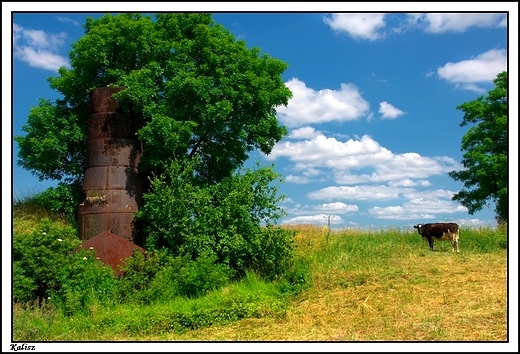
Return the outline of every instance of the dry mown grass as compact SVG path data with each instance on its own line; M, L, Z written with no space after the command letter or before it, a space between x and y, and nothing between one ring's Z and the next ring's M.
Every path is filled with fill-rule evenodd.
M247 319L228 326L206 328L181 334L169 333L146 339L153 341L313 341L507 341L507 285L506 250L488 254L453 254L449 252L434 252L398 255L391 259L385 269L377 265L355 270L335 266L314 274L314 287L292 305L284 318ZM322 240L323 230L318 229L299 240L301 247L314 247Z

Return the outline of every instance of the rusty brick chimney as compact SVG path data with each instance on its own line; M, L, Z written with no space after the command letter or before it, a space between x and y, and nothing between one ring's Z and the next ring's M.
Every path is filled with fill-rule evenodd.
M129 242L126 247L133 248L143 245L143 241L136 226L134 217L135 213L142 204L143 186L143 178L139 174L138 167L142 154L142 148L135 135L138 129L139 117L120 109L116 100L112 98L113 94L122 90L122 87L105 87L92 90L89 97L89 111L86 154L86 167L83 186L85 197L79 208L79 233L82 241L87 241L99 235L105 235L109 232ZM107 246L99 244L98 250ZM91 248L94 240L88 243ZM117 243L120 249L121 243ZM99 243L105 242L101 239Z

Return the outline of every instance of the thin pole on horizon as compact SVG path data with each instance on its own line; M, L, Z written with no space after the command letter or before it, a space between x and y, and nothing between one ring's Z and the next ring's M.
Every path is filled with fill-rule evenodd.
M334 215L323 215L323 217L327 219L327 227L328 227L327 232L327 236L326 240L328 244L328 239L330 232L330 223L331 219L332 219L336 216Z

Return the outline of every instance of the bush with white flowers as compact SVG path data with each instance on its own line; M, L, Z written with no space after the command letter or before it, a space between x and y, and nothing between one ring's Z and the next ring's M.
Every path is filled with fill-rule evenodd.
M36 300L46 299L64 308L68 312L73 312L84 308L90 301L103 300L114 297L116 289L116 280L112 270L95 259L94 250L83 250L75 228L44 218L32 233L14 233L13 238L13 301L18 302L32 302Z

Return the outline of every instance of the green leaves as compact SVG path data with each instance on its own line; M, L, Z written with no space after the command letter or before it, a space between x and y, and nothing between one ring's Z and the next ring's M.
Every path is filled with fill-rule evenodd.
M88 19L85 25L85 35L73 44L69 55L71 69L61 68L57 77L49 78L50 86L62 94L64 98L54 102L44 101L30 113L28 125L23 130L29 134L15 138L21 147L19 164L44 179L60 179L64 175L70 175L72 179L82 179L85 160L86 123L88 116L88 94L94 87L121 86L126 88L114 96L125 110L131 110L138 115L145 130L138 133L138 138L145 142L143 163L149 175L164 173L164 166L172 162L196 159L201 163L195 169L201 181L214 183L228 177L246 161L251 150L258 149L267 154L289 131L276 120L276 107L287 104L292 94L280 78L288 64L263 53L258 48L248 49L245 42L236 40L228 30L212 21L211 14L193 13L169 13L156 15L156 19L138 14L125 13L114 16L107 14L98 19ZM161 163L157 162L158 142L167 142L162 148ZM163 130L168 124L173 128L168 134Z
M13 235L13 300L17 302L31 302L36 299L49 299L67 311L82 310L92 297L102 300L110 297L116 289L113 271L96 260L93 252L83 250L75 229L70 226L57 223L47 219L43 219L35 230L28 233L17 233Z
M151 180L152 191L144 196L145 204L137 213L137 217L143 221L145 230L148 236L147 249L154 249L165 247L171 251L173 255L189 255L193 260L203 254L216 257L217 262L228 266L236 271L239 276L244 274L249 269L257 271L264 276L272 278L283 273L287 269L286 265L292 258L292 235L288 230L275 229L272 225L285 213L276 205L283 197L277 195L277 189L273 185L280 177L267 167L244 171L223 179L220 183L211 185L199 184L193 177L194 171L192 166L181 167L177 165L170 165L165 174Z
M34 198L34 202L39 205L44 209L66 215L70 223L77 226L77 205L83 201L82 198L80 186L72 184L59 183L56 188L51 187L44 191L35 195Z
M79 151L85 150L84 134L80 125L71 123L76 121L78 117L72 110L61 103L53 104L48 100L41 99L38 106L32 108L29 114L28 121L21 129L27 133L26 137L18 136L14 138L20 147L18 165L34 172L40 180L49 179L72 181L78 178L79 172L82 172L85 159L85 153L79 155Z
M49 78L50 86L64 96L53 102L43 99L30 113L25 136L14 137L20 146L19 164L44 179L63 179L80 187L85 169L89 92L97 87L120 86L125 88L113 95L121 109L137 120L136 139L143 144L143 155L138 169L150 180L150 190L145 192L145 204L136 214L145 225L148 246L154 248L168 247L174 255L189 255L195 259L205 252L242 274L249 268L255 268L270 276L281 272L286 258L290 256L291 240L287 233L269 229L284 212L276 206L280 199L271 183L280 179L269 167L240 172L251 151L258 149L267 155L289 131L276 119L276 107L287 104L292 94L280 77L289 65L255 48L249 49L244 41L238 40L225 28L214 22L210 14L196 13L168 13L155 15L155 19L139 14L125 13L114 16L107 14L98 19L88 19L85 25L85 35L73 44L69 55L71 68L60 68L57 77ZM55 207L65 207L54 202ZM277 242L280 247L270 247ZM259 266L263 260L267 266Z
M457 108L464 112L464 117L461 126L472 124L462 139L461 150L466 151L463 156L462 163L465 170L457 171L448 172L449 177L464 183L464 188L452 198L468 208L470 215L480 210L487 205L487 200L492 199L496 206L496 219L500 222L508 220L508 201L507 186L508 178L507 169L508 163L507 158L508 154L507 71L498 74L494 82L496 86L490 91L486 97L482 96L473 101L461 104Z

